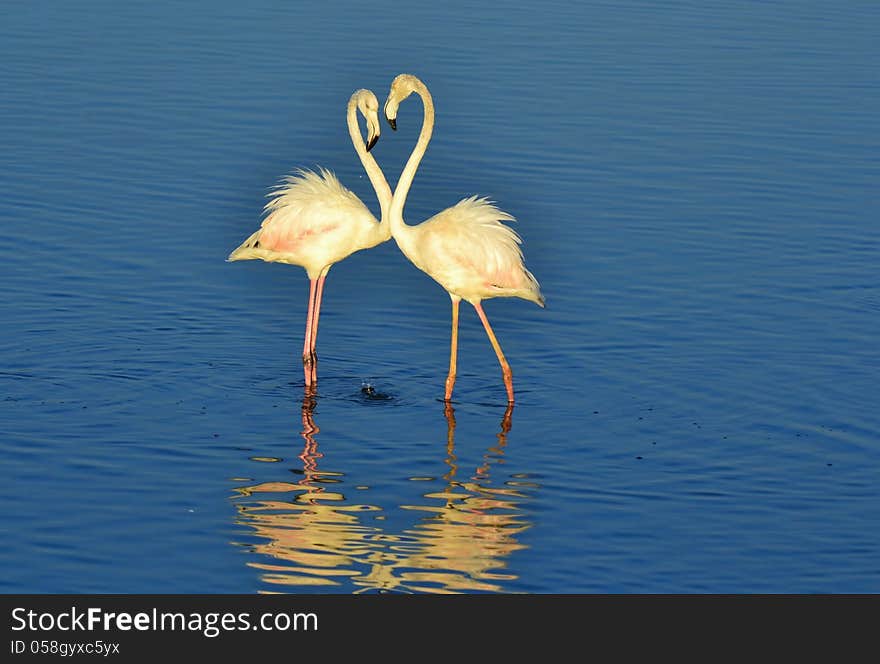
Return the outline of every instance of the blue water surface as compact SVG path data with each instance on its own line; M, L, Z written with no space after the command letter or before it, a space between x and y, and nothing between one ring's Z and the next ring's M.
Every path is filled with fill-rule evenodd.
M538 12L528 3L304 3L250 2L134 3L88 0L6 4L0 24L0 292L5 305L0 337L1 593L288 592L880 592L880 222L879 6L873 2L546 2ZM225 263L227 254L258 227L267 190L293 168L327 166L378 215L378 206L345 129L345 104L355 88L370 87L382 101L398 72L418 74L433 91L438 123L405 209L412 224L471 194L487 195L516 217L528 266L540 281L548 308L512 298L487 301L484 306L513 369L518 402L508 411L498 363L472 307L462 304L458 378L451 408L442 401L448 358L450 303L442 288L406 261L393 241L349 257L329 273L321 316L318 395L305 395L300 358L309 284L301 268L261 262ZM393 185L417 137L422 109L415 97L401 105L397 133L385 128L373 152Z

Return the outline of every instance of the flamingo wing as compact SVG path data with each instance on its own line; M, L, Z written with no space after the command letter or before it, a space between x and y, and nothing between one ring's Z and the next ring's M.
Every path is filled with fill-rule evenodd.
M343 186L332 172L321 168L318 173L308 170L298 170L295 174L285 177L282 183L269 194L271 199L264 208L266 215L259 229L230 254L229 260L259 258L268 261L291 263L317 270L336 262L363 247L363 238L378 222L363 202L352 192Z
M514 221L514 217L496 206L485 197L471 196L440 212L417 227L422 234L417 265L431 276L449 291L469 301L501 296L521 297L544 305L537 280L524 266L520 236L503 221Z

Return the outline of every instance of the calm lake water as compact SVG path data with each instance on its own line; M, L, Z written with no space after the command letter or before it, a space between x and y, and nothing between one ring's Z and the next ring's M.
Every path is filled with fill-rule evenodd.
M0 337L1 591L98 593L333 592L880 592L880 222L880 84L877 41L880 7L876 2L614 2L474 5L454 1L418 9L401 3L130 3L92 1L7 4L0 30L0 287L5 305ZM377 213L379 206L349 142L343 110L352 91L368 86L383 100L395 74L416 73L430 86L438 110L434 137L410 194L405 217L415 223L469 194L488 195L517 217L528 266L542 283L547 309L519 300L490 300L484 305L512 366L518 401L509 413L497 361L471 306L462 305L458 380L451 411L442 402L449 343L449 300L443 289L407 262L392 241L348 258L329 273L321 317L319 394L305 399L300 358L308 285L303 269L259 262L225 263L226 255L258 226L267 189L296 167L328 166ZM416 98L402 105L396 134L385 129L374 153L393 185L418 135L422 109Z

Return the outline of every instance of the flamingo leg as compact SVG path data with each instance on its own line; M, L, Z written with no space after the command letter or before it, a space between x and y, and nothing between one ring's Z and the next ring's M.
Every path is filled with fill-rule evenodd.
M502 372L509 403L514 403L514 396L512 380L512 372L498 341L481 306L480 301L473 304L479 316L497 356L502 369Z
M313 363L311 354L312 342L312 333L314 305L317 280L310 278L310 286L309 301L302 358L303 362L305 384L308 388L312 383L312 365Z
M449 370L445 385L445 401L450 401L456 377L457 351L458 334L459 298L452 298L452 319L451 342Z
M317 279L313 316L311 323L310 349L312 382L317 383L317 362L316 345L320 312L323 293L324 283L326 276L322 276Z

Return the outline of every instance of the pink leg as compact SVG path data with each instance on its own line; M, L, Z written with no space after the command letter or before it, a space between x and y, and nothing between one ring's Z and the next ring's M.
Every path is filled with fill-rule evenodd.
M314 310L312 320L311 339L310 354L312 362L312 379L313 383L317 383L317 362L316 345L320 312L323 293L324 283L326 276L321 276L317 281Z
M473 304L481 320L500 363L502 369L503 377L508 397L508 402L512 404L514 401L514 396L512 380L512 372L485 314L479 302Z
M450 401L457 373L457 345L459 305L460 299L452 299L452 319L451 344L449 370L445 386L445 394L444 399L448 402Z
M317 280L310 279L310 285L309 302L305 332L302 360L303 360L305 385L309 387L312 383L312 359L311 355L312 339L311 341L315 293Z

